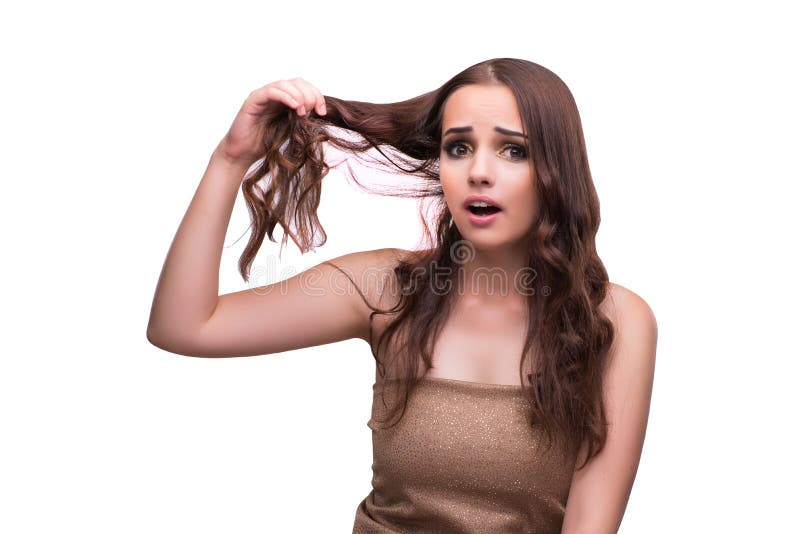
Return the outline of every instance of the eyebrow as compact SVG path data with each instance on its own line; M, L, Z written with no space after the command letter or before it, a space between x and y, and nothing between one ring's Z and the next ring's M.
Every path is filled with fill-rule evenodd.
M506 129L496 126L494 130L505 135L522 137L523 138L528 139L528 136L522 133L511 130ZM453 127L448 129L443 135L443 137L451 133L458 133L469 132L474 129L470 126L466 126L462 127Z

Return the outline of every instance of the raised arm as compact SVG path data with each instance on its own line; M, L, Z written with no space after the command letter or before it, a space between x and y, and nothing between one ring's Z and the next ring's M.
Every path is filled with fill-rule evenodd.
M367 335L369 310L356 289L343 273L324 262L285 281L222 296L218 295L219 269L225 234L241 181L249 168L258 158L264 122L269 120L287 105L303 116L314 108L318 114L325 114L324 97L315 87L300 78L272 83L250 93L227 134L214 151L196 192L172 242L156 287L146 336L152 344L171 352L194 356L240 356L272 353ZM389 249L349 254L332 260L359 285L368 279L367 273Z

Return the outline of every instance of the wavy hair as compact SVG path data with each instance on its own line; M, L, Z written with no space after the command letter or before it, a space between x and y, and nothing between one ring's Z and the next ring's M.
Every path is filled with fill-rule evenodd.
M303 253L325 243L326 236L316 214L320 199L321 181L331 168L324 159L323 143L365 158L373 150L381 154L379 166L417 178L415 187L397 188L385 194L432 200L433 214L422 214L424 233L432 247L401 259L393 269L393 282L401 289L395 306L383 310L369 303L357 283L353 284L370 309L370 346L384 390L389 383L400 387L401 395L387 415L397 423L404 415L409 395L420 379L420 360L425 369L432 367L433 346L452 307L451 292L441 291L457 275L463 259L458 251L465 243L446 206L438 173L444 104L453 91L468 84L505 85L513 91L529 146L530 160L540 205L528 239L528 266L535 275L539 290L527 291L528 328L520 360L520 382L526 386L531 402L530 424L544 429L549 449L555 440L569 455L585 448L583 466L605 446L607 421L603 403L603 375L613 337L612 323L599 309L607 293L608 274L596 251L595 238L600 222L598 197L591 176L579 112L569 88L555 73L533 62L511 58L497 58L478 63L457 74L438 89L405 101L390 103L359 102L325 96L327 115L299 117L288 108L266 126L263 139L264 159L246 175L241 187L252 221L250 239L238 263L244 280L266 233L274 243L273 230L279 223L284 230L281 249L289 236ZM389 314L392 318L377 341L372 337L374 315Z

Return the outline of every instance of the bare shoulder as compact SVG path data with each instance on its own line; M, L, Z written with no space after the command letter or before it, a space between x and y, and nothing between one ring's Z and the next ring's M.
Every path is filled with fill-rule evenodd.
M631 290L621 285L612 282L608 282L608 290L605 299L601 305L601 309L613 320L618 317L634 315L643 319L650 319L655 321L655 314L643 297Z
M408 257L414 252L396 248L382 248L380 249L368 250L349 253L323 263L335 267L341 274L349 276L358 288L372 295L390 278L394 271L394 267L398 264L400 260Z
M649 346L654 347L657 340L657 321L653 310L643 297L631 290L621 285L609 282L606 298L601 305L601 309L611 321L614 326L615 334L615 345L635 345L644 347Z
M402 261L406 261L415 257L415 251L396 248L383 248L349 253L323 263L335 268L334 282L338 288L347 285L356 291L353 302L362 318L362 328L359 337L365 340L369 339L369 319L374 307L385 308L393 306L396 300L391 297L397 293L395 267Z

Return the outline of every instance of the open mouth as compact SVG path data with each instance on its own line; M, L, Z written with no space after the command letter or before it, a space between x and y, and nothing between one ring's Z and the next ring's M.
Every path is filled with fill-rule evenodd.
M493 214L502 211L495 206L468 206L468 210L472 213L478 216L485 216Z

